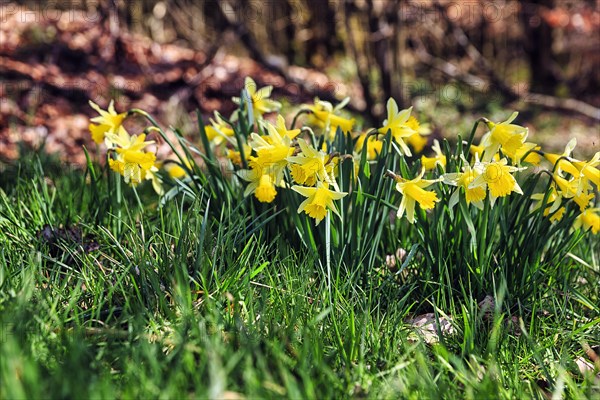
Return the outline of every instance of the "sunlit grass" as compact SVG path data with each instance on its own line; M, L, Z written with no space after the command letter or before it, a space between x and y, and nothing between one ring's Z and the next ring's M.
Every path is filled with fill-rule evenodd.
M538 174L514 173L522 191L476 208L461 198L454 208L448 205L454 187L435 181L430 188L440 201L428 212L417 207L413 223L395 216L403 194L395 184L419 176L420 162L397 153L392 130L381 135L382 149L374 160L367 160L367 152L343 158L326 175L335 180L336 192L349 194L334 201L339 216L329 214L317 227L313 216L297 212L303 197L283 186L271 204L243 194L245 182L219 167L220 149L210 144L200 117L202 145L189 144L179 135L180 159L193 159L202 148L202 163L181 164L187 177L173 180L163 173L164 195L158 197L149 181L130 188L114 170L96 163L91 155L86 169L68 168L48 156L28 153L15 165L3 167L0 183L0 398L160 397L165 398L518 398L593 398L600 395L598 368L585 350L600 338L599 255L598 235L570 230L579 208L570 200L562 220L554 224L540 211L534 212L532 194L549 190L551 172ZM461 139L454 148L446 140L440 147L447 163L427 172L429 178L437 178L447 171L460 172L470 154ZM337 130L328 144L342 154L352 155L356 139ZM234 123L236 150L254 129L247 114ZM583 373L575 361L587 359L593 370ZM322 147L312 135L305 135L307 146ZM471 143L477 126L462 136ZM431 322L419 330L415 320Z

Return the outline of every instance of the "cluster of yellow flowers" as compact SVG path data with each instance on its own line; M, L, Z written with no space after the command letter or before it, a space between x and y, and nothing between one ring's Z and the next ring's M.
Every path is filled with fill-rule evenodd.
M544 211L544 215L549 216L551 221L555 222L561 219L565 211L563 199L573 199L580 208L581 214L575 219L575 228L591 229L594 234L600 232L600 208L592 208L595 193L600 185L600 152L596 153L589 161L581 161L569 157L576 144L575 138L567 146L562 155L542 152L540 146L526 141L528 129L512 123L518 115L515 111L505 122L497 123L485 120L489 130L482 138L479 145L471 145L469 150L474 156L473 164L468 163L466 159L462 158L463 166L461 172L445 172L446 159L436 139L432 147L435 157L421 156L422 172L414 180L407 180L391 172L387 173L397 181L396 188L403 196L397 215L401 218L405 211L409 222L414 222L414 208L416 202L424 209L432 209L439 200L435 191L424 191L425 188L438 181L458 187L449 198L449 208L458 204L460 194L464 193L466 202L482 210L488 193L492 208L497 198L506 196L514 192L522 194L522 190L513 175L514 172L527 169L526 164L537 166L542 162L542 156L551 163L553 181L547 201L550 205ZM404 142L405 138L415 137L408 117L410 109L399 111L394 100L390 99L387 107L388 115L383 127L378 130L382 134L390 129L393 137L408 156L410 152ZM438 164L444 172L440 178L433 180L422 180L426 170L434 169ZM374 140L370 143L369 156L381 149L381 142ZM537 208L541 206L546 193L536 193L531 198L539 201ZM359 139L358 145L364 142Z
M352 132L356 119L345 118L339 113L347 103L349 99L343 101L335 107L329 102L316 98L313 104L301 106L301 111L308 114L307 124L318 129L325 137L323 148L319 149L300 135L301 129L287 129L284 118L278 114L276 125L262 119L265 113L279 111L281 106L268 98L272 90L271 86L257 90L254 81L250 78L246 78L245 85L252 105L253 115L264 134L252 133L244 153L248 155L248 168L237 172L240 177L248 182L244 195L253 195L261 202L270 203L276 198L278 188L287 188L284 176L288 170L294 184L290 189L307 198L299 205L298 212L304 212L316 221L317 225L325 218L329 210L339 215L334 201L342 198L348 194L341 191L335 177L340 154L326 152L326 143L333 141L338 129L345 133ZM388 119L378 131L383 137L390 128L396 141L407 155L412 154L407 143L420 153L428 139L423 136L430 132L427 126L420 126L417 120L410 115L411 109L399 112L396 102L392 100L388 103ZM374 160L381 151L383 144L382 138L364 133L358 135L353 159L358 160L363 150L368 151L368 160ZM239 151L229 150L229 158L240 165ZM234 101L240 103L240 99L235 97Z
M90 106L101 115L92 118L89 127L93 140L98 144L105 144L111 155L108 160L110 168L123 176L126 183L136 185L145 180L150 180L155 190L159 194L163 193L162 181L157 174L158 169L155 153L146 151L146 147L154 143L154 141L146 141L146 135L143 133L139 135L130 135L122 124L127 117L127 113L116 114L113 101L111 101L107 110L103 110L96 104L90 101Z
M544 210L544 215L551 215L551 220L556 221L561 219L565 211L563 199L573 199L580 209L581 213L575 221L575 227L591 228L593 233L598 233L600 229L600 209L592 206L595 196L594 187L597 192L600 185L600 171L598 167L600 163L600 152L596 152L589 161L583 161L572 158L570 155L576 145L576 140L572 139L567 145L563 154L558 154L539 152L553 165L553 180L548 200L551 205ZM540 207L544 194L534 194L535 198L540 200Z
M517 117L515 112L507 121L497 124L487 122L490 132L484 136L478 150L483 148L484 159L499 158L499 151L508 156L514 164L528 163L534 165L540 165L542 161L541 156L550 163L552 170L552 182L547 200L550 205L544 210L544 215L549 216L552 223L561 220L565 211L563 199L572 199L580 207L580 213L575 222L575 228L583 227L591 230L595 234L600 231L600 217L598 213L598 208L591 208L600 184L600 171L597 167L600 163L600 152L596 152L590 161L582 161L571 158L570 155L576 145L576 140L572 139L567 145L563 154L555 154L541 151L540 147L533 143L525 142L527 135L527 129L510 123ZM534 209L540 208L547 193L532 194L532 198L540 201ZM508 186L506 174L500 173L495 181L500 182L504 181L504 187ZM493 163L501 162L506 163L506 158ZM517 167L503 167L515 169Z
M284 118L278 114L276 125L264 120L263 116L264 110L278 111L280 107L267 98L255 96L251 91L250 96L255 117L265 134L251 133L249 142L248 163L249 169L239 170L238 175L249 183L246 188L245 195L253 194L260 202L271 203L277 195L276 187L287 187L283 176L287 169L296 184L290 188L305 197L298 209L299 213L304 212L316 220L317 225L322 221L330 210L339 215L333 201L340 199L348 194L340 191L334 176L334 171L337 161L337 157L315 147L303 138L299 137L300 129L287 129ZM331 104L317 99L314 105L307 106L306 110L310 112L310 120L333 138L337 129L351 129L355 122L334 114L341 107L333 108ZM246 78L246 87L253 87L254 83L251 79ZM271 87L256 92L271 93Z
M482 210L489 191L490 204L492 208L498 198L507 196L514 192L520 194L524 194L512 173L528 169L524 164L538 166L542 161L542 156L551 163L553 171L550 192L546 200L549 205L544 211L545 216L549 215L552 222L560 221L565 211L563 199L573 199L582 211L575 221L575 228L583 227L591 230L595 234L600 231L600 217L598 208L591 208L600 184L600 171L597 167L600 163L600 152L596 153L590 161L581 161L569 157L576 144L575 139L571 140L562 155L542 152L540 147L534 143L526 142L528 132L527 128L511 123L517 116L516 112L507 120L498 124L485 120L489 130L482 138L479 145L472 145L469 150L475 156L472 165L462 156L462 172L445 172L446 157L442 152L439 144L436 139L432 148L435 153L434 157L421 157L423 168L419 176L412 180L407 180L390 172L387 173L397 181L396 189L404 195L398 211L398 217L402 216L406 210L408 220L414 223L414 207L416 202L424 209L432 209L439 200L435 192L423 189L438 181L457 187L449 199L449 207L455 206L459 202L459 197L463 192L467 204L471 204ZM426 170L433 169L438 164L444 172L437 180L422 180ZM392 99L392 107L388 104L388 120L404 112L397 113ZM532 199L540 201L534 210L540 207L547 193L532 194ZM402 132L402 126L385 125L394 132ZM511 160L511 166L506 156ZM397 117L396 121L403 120Z
M409 157L422 152L427 142L427 135L431 132L427 125L421 125L411 113L413 108L400 110L395 100L390 98L387 103L387 116L381 127L352 135L356 120L343 117L340 112L347 103L348 98L336 106L316 98L313 104L301 106L301 113L309 114L302 129L287 128L284 116L277 115L275 124L264 119L264 114L280 112L281 104L269 98L272 92L271 86L258 89L252 78L245 78L245 99L233 98L236 103L246 102L258 132L253 132L242 143L235 138L236 131L217 112L205 128L206 135L212 146L221 147L232 164L239 168L237 175L248 183L244 195L254 195L259 202L273 203L280 188L289 188L307 198L299 206L298 213L304 212L319 224L330 210L339 215L334 202L348 194L341 191L335 177L340 159L346 157L354 159L356 167L364 151L367 160L374 162L382 152L385 136L389 133L398 152ZM448 201L448 207L453 208L463 195L467 204L483 210L487 198L491 208L498 199L514 193L524 194L513 173L541 164L544 159L551 163L552 186L549 193L536 193L531 198L538 201L537 209L546 201L544 213L553 222L560 220L565 212L564 201L571 198L579 206L581 213L577 218L575 228L583 227L597 234L600 230L599 209L592 206L600 182L600 151L590 161L580 161L570 157L576 143L572 139L562 155L543 152L538 144L527 142L528 129L512 123L517 117L516 111L505 122L495 123L483 118L488 129L478 145L470 145L471 162L461 154L457 169L446 172L447 158L437 140L433 141L433 156L420 156L422 169L416 178L408 179L388 170L387 175L395 180L397 191L403 196L396 216L401 219L405 214L410 223L415 223L415 204L426 210L433 209L440 200L436 190L425 190L436 182L456 187ZM91 119L90 131L96 143L105 143L112 152L109 162L111 168L124 176L125 181L134 185L144 180L151 180L158 194L163 192L161 182L157 174L159 165L154 154L143 150L153 141L145 141L145 134L130 136L121 125L127 114L116 114L112 102L107 111L101 110L95 103L90 103L101 116ZM338 128L345 134L351 133L355 142L353 155L341 155L326 147L335 139ZM167 173L176 179L185 176L185 170L177 164L168 166ZM320 149L311 126L323 135L323 144ZM240 116L237 110L228 120L237 122ZM426 174L433 179L424 179Z

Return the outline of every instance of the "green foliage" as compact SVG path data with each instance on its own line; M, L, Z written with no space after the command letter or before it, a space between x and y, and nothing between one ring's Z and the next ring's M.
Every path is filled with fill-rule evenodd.
M228 146L241 151L239 167L224 168L224 151L211 141L202 117L198 114L199 144L175 131L176 143L145 111L131 110L149 120L153 131L170 145L184 174L176 179L163 174L164 195L156 197L149 185L127 187L109 164L97 165L89 154L85 170L60 170L60 163L26 154L22 163L4 168L0 189L0 398L66 397L267 398L539 398L549 396L589 399L600 394L595 371L581 372L576 362L600 334L598 245L591 233L571 228L582 210L567 198L561 220L550 221L557 209L548 214L555 171L518 171L510 164L522 192L498 197L493 206L487 197L481 210L466 202L465 188L455 188L438 180L471 164L469 150L474 141L477 123L466 142L440 144L446 163L420 176L426 160L404 155L393 130L368 133L382 143L375 159L357 148L358 138L337 128L334 135L318 135L305 125L301 132L315 150L326 146L337 193L348 193L335 202L339 216L329 211L323 222L297 209L305 199L289 188L295 183L288 169L276 197L268 203L244 192L247 183L239 178L239 170L248 168L259 152L243 153L255 130L264 136L266 127L257 124L249 96L243 91L236 120L222 119L233 131ZM408 192L400 189L411 182L423 182L436 207L415 207L414 223L396 211ZM295 123L311 112L304 110L295 117ZM541 202L532 198L533 193L543 193ZM456 192L459 200L453 207L451 199ZM420 328L418 319L431 321Z
M366 278L340 272L334 276L332 299L328 294L315 257L271 244L261 232L244 237L245 220L238 220L232 209L222 208L219 218L212 218L214 203L199 198L193 201L171 201L159 209L139 209L134 202L123 202L123 231L119 237L107 227L115 226L116 213L108 214L102 224L95 224L95 211L83 212L75 222L86 238L79 244L63 238L52 245L37 235L46 223L56 228L67 223L62 214L63 207L72 207L71 194L61 189L80 179L79 171L53 177L52 187L42 166L26 178L15 178L13 187L1 192L0 323L2 327L0 367L2 377L1 394L2 398L61 397L222 397L228 393L242 393L247 397L339 398L344 397L425 398L541 398L537 382L553 393L564 393L573 398L591 398L599 393L593 375L581 376L572 360L584 353L579 343L594 342L600 321L597 290L578 281L598 282L597 243L587 238L574 249L583 257L569 275L563 270L552 271L555 280L565 281L572 296L563 296L555 285L545 298L534 298L528 308L512 311L499 299L490 319L481 312L471 294L466 291L453 316L454 334L445 333L441 343L431 346L423 344L406 322L415 305L428 300L419 290L404 291L391 274L368 274ZM519 316L523 320L524 331L508 322ZM95 200L86 194L81 209L86 210ZM99 249L86 252L83 245L94 241ZM141 203L151 202L152 195L146 192Z

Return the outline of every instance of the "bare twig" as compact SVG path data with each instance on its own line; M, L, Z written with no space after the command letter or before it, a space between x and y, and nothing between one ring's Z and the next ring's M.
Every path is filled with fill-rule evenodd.
M536 104L548 109L558 109L580 114L584 115L597 121L600 121L600 109L582 101L570 98L564 99L542 94L534 93L528 93L518 94L514 91L516 98L509 97L509 101L517 100L521 100L527 103ZM466 84L480 92L484 92L489 86L494 87L492 83L488 82L481 78L463 71L453 64L445 60L433 56L425 51L423 46L419 46L416 53L421 62L439 70L449 76Z
M563 99L547 95L535 93L519 93L507 84L503 79L499 77L490 63L471 42L463 30L455 23L448 18L444 8L439 2L435 0L434 5L450 27L457 43L463 48L469 57L487 76L490 85L486 85L483 80L471 74L462 71L457 67L449 62L433 56L424 50L424 46L420 46L417 53L423 63L428 64L450 76L482 91L491 85L496 89L509 101L521 100L527 103L537 104L550 109L560 109L581 114L596 120L600 121L600 109L582 101L574 99Z
M384 94L384 98L388 98L392 97L391 88L392 84L391 79L391 66L387 33L380 29L381 19L376 15L376 11L372 0L366 0L368 15L369 36L370 48L374 56L375 61L379 69L381 81L381 85ZM403 99L396 99L401 103L398 105L402 108L402 103Z
M368 71L364 71L359 55L354 37L353 29L350 24L351 12L351 6L355 6L353 2L347 1L344 8L344 18L349 48L355 63L360 84L363 92L363 96L366 106L366 110L372 120L375 121L375 117L373 113L374 100L370 89L370 85Z
M488 77L492 85L500 91L503 96L510 100L516 100L520 96L497 75L493 67L489 62L470 41L463 29L448 17L448 14L442 5L438 1L434 1L434 6L451 29L456 42L461 46L469 57Z
M226 28L234 33L248 50L251 58L268 70L277 74L284 78L285 82L294 84L300 87L304 91L318 97L322 100L328 101L334 103L339 101L332 92L317 88L310 89L307 83L299 79L293 78L288 72L286 67L265 56L261 50L256 40L242 19L236 20L233 14L226 11L227 2L217 2L219 5L219 11L226 24ZM351 112L358 113L361 111L349 104L345 108Z
M550 109L560 109L578 113L586 116L598 121L600 121L600 109L582 101L571 98L559 98L547 95L534 93L529 93L524 96L524 101L528 103L537 104Z

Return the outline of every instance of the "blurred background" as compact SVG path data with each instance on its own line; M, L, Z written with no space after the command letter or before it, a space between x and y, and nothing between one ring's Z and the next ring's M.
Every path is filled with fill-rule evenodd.
M45 151L59 153L67 162L84 163L81 145L92 146L87 129L88 118L94 114L87 101L92 100L104 107L114 97L118 112L135 106L156 115L163 124L177 126L193 138L195 130L193 112L198 108L207 116L218 110L227 116L235 107L230 98L239 94L245 76L252 76L260 86L274 85L274 96L285 104L284 114L289 115L299 103L312 102L315 96L335 103L348 96L352 99L346 110L359 116L359 127L377 126L385 117L385 100L393 96L401 107L414 106L416 117L433 128L433 137L464 135L480 115L500 122L516 110L520 112L517 122L530 127L530 141L541 143L552 149L561 149L570 137L578 137L580 156L587 156L600 148L600 0L489 1L485 0L444 1L358 0L235 0L93 1L75 0L71 1L0 1L0 161L18 159L20 148L43 146Z

